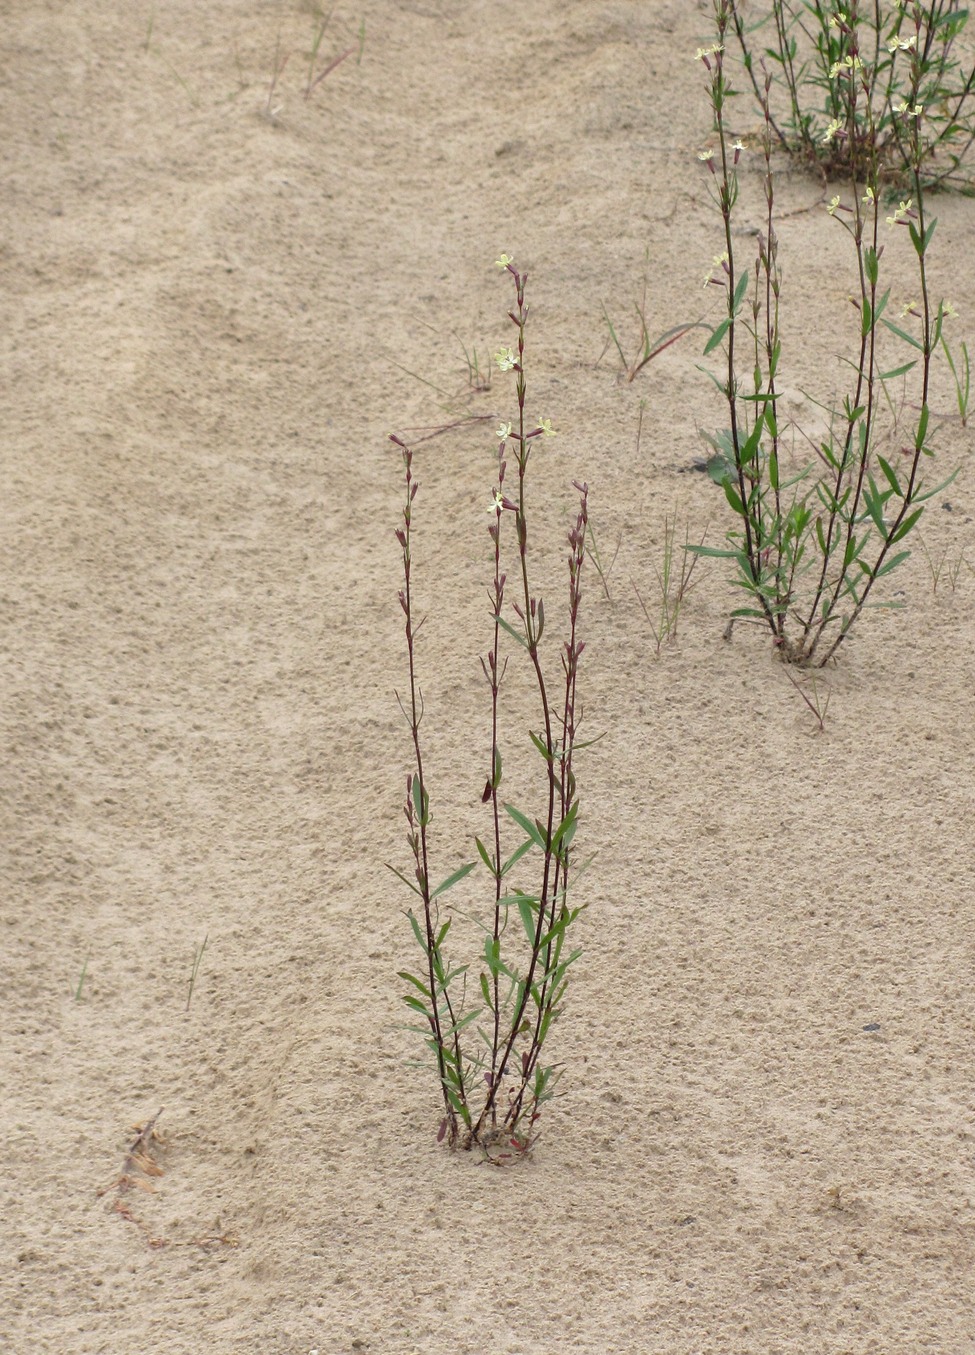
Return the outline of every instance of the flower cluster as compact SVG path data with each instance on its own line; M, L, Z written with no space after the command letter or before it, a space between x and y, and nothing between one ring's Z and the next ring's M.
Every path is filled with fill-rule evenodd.
M829 72L830 78L835 78L840 74L848 74L862 70L863 64L859 56L854 56L849 54L832 65Z

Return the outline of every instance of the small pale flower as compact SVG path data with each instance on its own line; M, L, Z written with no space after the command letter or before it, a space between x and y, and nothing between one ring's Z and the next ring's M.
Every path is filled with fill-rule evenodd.
M694 61L705 60L709 57L725 51L722 43L715 43L708 47L704 48L698 48L695 53L694 57Z
M494 360L497 364L502 372L510 371L516 364L517 358L513 351L509 348L501 348L494 356Z
M875 200L875 193L873 187L867 186L865 193L862 199L863 204L866 206L870 206L874 204Z
M511 426L510 422L502 422L496 430L496 435L499 440L505 440L511 435Z
M904 318L908 316L913 316L917 314L916 307L916 302L912 300L905 304L900 311L900 318Z
M487 511L490 514L497 514L501 512L504 506L504 501L500 491L496 490L488 506Z
M917 35L915 34L906 39L903 39L895 36L890 38L887 43L888 52L892 54L899 50L904 51L916 50L917 44Z
M920 117L923 112L924 105L920 104L911 105L905 97L893 110L897 113L905 114L909 116Z
M837 134L843 127L843 120L839 118L834 118L829 124L822 137L823 144L829 144Z
M847 22L848 16L844 11L837 11L830 16L829 23L829 28L839 28Z
M834 63L830 68L829 74L830 78L834 78L839 74L846 74L856 72L862 69L862 60L857 56L848 55L842 59Z
M722 254L714 256L711 268L705 277L703 284L705 288L713 283L719 282L719 280L714 278L715 271L719 269L724 270L729 261L729 256L726 250Z
M944 301L942 304L942 314L944 319L954 319L958 318L958 313L953 304L949 301Z
M715 152L713 148L708 148L697 153L697 158L703 162L709 162L714 158Z
M502 270L507 269L509 265L513 263L513 259L506 253L502 253L496 261L496 266Z
M551 420L542 418L540 421L540 428L542 436L547 437L553 437L558 435L556 430L552 429Z
M834 217L840 205L840 199L839 195L835 195L831 200L827 208L828 214Z
M906 217L911 210L913 205L913 199L909 199L905 201L901 201L898 207L892 215L886 218L886 223L890 228L900 223L904 217Z

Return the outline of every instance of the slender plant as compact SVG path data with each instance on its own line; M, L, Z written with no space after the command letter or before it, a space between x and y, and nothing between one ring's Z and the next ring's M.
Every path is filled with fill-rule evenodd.
M689 529L685 527L683 546L678 548L678 517L676 508L663 518L663 545L661 563L653 563L657 586L655 603L648 607L635 582L631 581L638 600L654 637L656 658L660 656L663 646L676 641L680 616L685 600L696 584L694 576L699 556L691 547ZM697 548L704 547L707 534L706 527Z
M853 174L861 180L887 179L913 186L918 174L927 185L972 186L963 159L975 138L975 70L965 71L955 53L970 12L956 0L771 0L757 8L747 0L729 0L730 21L752 88L764 112L775 143L835 177ZM907 109L923 106L924 122L911 130L903 117ZM777 73L770 100L764 87L764 69ZM903 58L907 53L913 59L910 72ZM836 79L839 70L857 78Z
M701 321L684 323L671 328L652 339L647 320L647 293L651 271L650 251L648 246L645 252L641 299L633 305L639 324L637 344L632 356L628 357L611 319L604 306L603 315L613 345L620 359L622 377L628 383L632 383L641 370L693 328L704 327Z
M527 485L528 464L553 431L548 420L534 422L528 417L525 348L527 279L504 254L497 262L514 284L515 304L508 314L517 331L516 344L495 355L499 370L516 374L517 416L497 429L497 479L489 507L492 565L489 644L480 661L490 704L490 743L484 752L486 776L481 797L488 825L483 837L475 837L476 857L435 882L431 798L426 770L423 696L419 680L413 546L417 492L413 449L395 434L405 473L405 503L397 539L401 548L404 585L398 597L405 617L409 688L399 702L410 730L414 765L407 777L405 805L412 876L391 867L417 898L407 917L424 961L417 972L399 971L409 990L403 999L420 1024L408 1027L420 1036L433 1058L444 1111L438 1138L465 1149L481 1146L495 1162L525 1152L534 1140L541 1106L553 1096L562 1069L547 1058L549 1036L563 1009L569 968L581 953L568 945L573 927L584 906L569 896L578 871L572 850L580 809L574 764L581 713L576 681L584 648L579 625L588 518L588 486L577 483L579 509L569 534L567 619L557 675L552 677L545 607L532 582ZM526 663L537 699L535 723L527 733L545 768L543 799L535 813L527 813L504 798L502 734L513 720L503 699L508 662L512 656ZM477 868L485 875L488 904L477 922L483 933L483 947L475 960L459 963L450 955L454 915L446 910L444 895Z
M790 473L780 409L782 347L779 324L782 285L776 233L772 153L775 137L769 99L774 77L765 67L759 88L765 120L763 139L765 218L753 267L738 257L736 221L742 141L731 141L726 110L732 93L724 47L735 18L735 0L714 0L718 41L698 54L707 72L718 145L702 153L722 222L724 246L704 284L724 290L724 314L703 351L722 353L720 373L709 373L726 404L730 425L711 441L724 455L723 489L735 518L726 549L698 546L689 549L733 560L745 603L732 614L766 625L783 659L803 665L823 665L834 656L867 605L895 605L874 596L875 586L910 556L901 544L921 519L926 502L952 479L929 489L922 474L933 453L929 397L933 362L952 308L931 298L927 260L937 222L928 215L922 166L925 150L920 89L923 78L921 8L914 6L916 43L903 39L897 58L906 64L907 107L898 112L901 136L908 150L914 190L882 223L879 146L874 132L871 56L860 47L860 28L845 15L838 26L841 44L829 78L844 90L837 96L848 116L847 135L864 148L850 163L847 190L830 201L828 214L849 235L855 267L858 321L850 388L840 408L831 409L829 433L815 444L818 461ZM881 261L890 232L907 232L913 252L918 296L894 322L886 315L891 288L881 289ZM884 456L881 392L889 380L911 373L916 385L916 416L907 444ZM882 370L882 340L889 334L907 350L907 360Z

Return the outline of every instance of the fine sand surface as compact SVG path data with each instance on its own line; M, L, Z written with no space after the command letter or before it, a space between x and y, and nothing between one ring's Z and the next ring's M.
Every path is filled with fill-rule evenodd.
M721 291L701 286L721 238L699 152L711 127L695 47L710 40L709 5L691 0L342 0L327 31L319 64L366 40L304 100L315 10L300 0L13 0L0 33L4 180L2 199L2 813L0 1350L13 1354L103 1352L430 1355L906 1355L975 1352L975 574L966 562L936 589L921 549L890 583L907 607L869 613L817 688L831 702L822 734L757 629L721 638L734 597L720 564L702 565L675 644L658 657L634 587L651 603L665 515L717 545L727 522L722 492L690 466L724 418L694 330L627 383L607 339L604 308L632 346L645 268L650 329L719 317ZM566 1071L532 1158L504 1171L437 1146L438 1088L403 1030L398 971L415 961L404 889L383 864L409 869L401 808L410 744L393 692L405 682L397 527L403 483L387 432L473 421L418 444L417 559L430 769L444 873L468 854L487 762L483 692L494 422L515 407L511 375L472 390L462 347L486 357L512 338L510 285L492 263L504 249L529 273L530 403L560 431L532 460L533 540L542 573L559 574L575 479L586 480L609 593L590 572L583 606L585 727L604 736L579 764L586 876L580 959L553 1049ZM856 328L847 238L824 210L833 188L781 165L785 404L814 438L824 430L814 399L839 398ZM922 529L932 560L975 560L970 434L946 417L937 435L944 473L961 471ZM975 307L975 210L970 199L939 199L932 288L952 299L969 340ZM888 236L892 306L912 299L909 241ZM741 239L760 222L759 170L745 156ZM504 738L515 762L529 725L515 704ZM939 418L954 407L942 370L932 400ZM757 120L744 97L734 113L746 141Z

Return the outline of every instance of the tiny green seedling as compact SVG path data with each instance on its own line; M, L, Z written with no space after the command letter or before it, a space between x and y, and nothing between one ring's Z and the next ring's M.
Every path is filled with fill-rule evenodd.
M91 952L89 950L86 954L81 971L74 993L74 1001L78 1002L81 1000L83 988L85 981Z
M706 544L707 526L696 546L691 545L689 529L685 528L683 545L679 549L679 569L675 557L678 517L676 507L672 514L664 517L662 559L660 565L654 564L657 586L658 601L655 610L655 619L634 581L630 580L655 640L655 656L659 658L663 644L676 642L679 618L686 597L697 583L693 578L700 552Z
M632 383L643 368L693 328L704 327L702 321L683 323L670 329L652 339L646 317L648 280L650 273L650 254L647 246L644 263L641 300L633 304L639 324L639 333L634 357L628 357L623 347L615 327L604 305L603 317L608 329L610 340L620 359L622 375L627 383Z
M207 932L200 946L194 948L194 954L188 984L188 991L185 1010L189 1012L195 985L199 969L208 941L208 934Z

